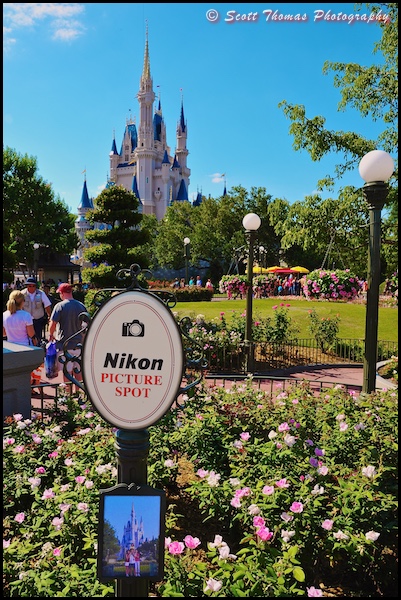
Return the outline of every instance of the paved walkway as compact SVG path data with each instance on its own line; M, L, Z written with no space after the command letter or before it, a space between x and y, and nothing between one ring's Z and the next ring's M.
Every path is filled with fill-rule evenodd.
M363 386L363 369L362 365L346 364L348 365L311 366L297 367L260 374L264 379L260 385L261 389L267 388L271 388L272 378L281 378L287 380L295 379L298 380L308 380L317 387L321 384L323 388L335 385L346 385L349 390L355 389L358 393ZM43 391L43 398L44 408L54 408L55 389L48 386L44 386ZM391 389L398 389L398 386L392 382L377 375L376 380L376 390ZM64 379L60 371L57 378L49 380L45 377L44 369L42 369L41 384L61 384ZM38 409L41 407L41 399L40 394L33 394L31 401L32 409ZM219 385L224 379L226 387L228 380L219 374L209 380L210 385Z

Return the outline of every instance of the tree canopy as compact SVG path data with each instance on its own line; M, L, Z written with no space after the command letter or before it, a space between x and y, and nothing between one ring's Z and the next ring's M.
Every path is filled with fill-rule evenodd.
M113 186L103 190L94 201L94 209L88 211L86 218L95 228L85 233L85 238L92 246L84 249L84 259L92 263L92 268L84 269L82 275L84 280L91 282L97 287L109 287L121 285L117 277L117 272L122 269L126 269L136 262L143 268L148 267L149 261L144 246L148 240L148 234L146 230L140 230L142 215L138 212L139 202L134 193L126 190L123 186Z
M74 227L75 216L71 214L65 202L55 195L50 184L39 175L37 161L35 157L20 154L15 150L9 147L3 147L3 268L8 271L15 269L20 261L32 266L33 262L33 244L37 243L43 246L51 248L54 253L70 254L77 246L78 240Z

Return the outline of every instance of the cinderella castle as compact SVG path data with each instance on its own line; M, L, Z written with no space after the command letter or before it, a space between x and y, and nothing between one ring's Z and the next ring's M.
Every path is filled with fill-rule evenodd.
M145 541L144 532L144 528L142 518L142 516L138 524L135 512L134 503L132 503L131 511L130 520L128 520L123 530L123 534L120 543L121 548L120 549L119 558L123 558L126 550L132 547L137 548Z
M187 124L184 117L184 109L182 99L180 114L176 129L176 148L173 156L167 143L166 126L163 118L160 97L154 110L155 95L150 69L148 35L146 31L146 37L143 68L137 97L139 104L139 127L131 117L127 120L121 146L118 152L115 136L114 137L109 155L110 161L110 174L105 188L120 185L133 192L139 201L139 211L143 214L155 214L158 220L163 218L167 207L176 201L188 201L188 190L191 172L187 165ZM85 232L93 227L86 218L86 213L94 207L93 200L89 197L85 178L75 226L80 242L76 258L81 259L86 245ZM198 192L194 205L200 204L202 198L202 194ZM105 224L96 224L96 228L105 228Z

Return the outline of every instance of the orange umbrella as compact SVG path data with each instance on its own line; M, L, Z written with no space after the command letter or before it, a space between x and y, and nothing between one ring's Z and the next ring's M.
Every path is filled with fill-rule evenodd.
M266 268L266 271L269 272L273 273L274 272L277 270L283 268L279 266L273 266L271 267Z

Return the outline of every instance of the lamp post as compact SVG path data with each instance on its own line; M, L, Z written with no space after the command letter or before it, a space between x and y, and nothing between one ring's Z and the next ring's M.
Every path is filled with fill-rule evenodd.
M34 276L36 280L37 278L38 266L39 258L40 246L38 243L34 243L33 245L34 251L33 255L34 267Z
M266 251L263 245L259 246L259 260L260 272L262 275L262 270L265 266L265 258Z
M246 315L245 335L246 363L246 372L252 372L253 368L253 352L252 329L252 317L253 279L253 254L254 244L256 236L256 231L260 228L261 221L260 217L254 213L248 213L243 219L242 223L245 230L249 248L248 249L247 276Z
M188 276L188 265L190 253L190 238L186 237L185 237L183 241L184 241L184 248L185 268L185 281L187 285L189 281Z
M368 286L367 295L365 333L365 344L363 368L363 384L362 391L368 393L375 391L377 358L379 287L380 283L380 253L381 231L381 212L388 193L388 188L386 182L392 175L394 168L394 161L387 152L380 150L375 150L366 154L361 160L359 166L359 172L365 183L362 190L369 207L369 237L367 282Z

